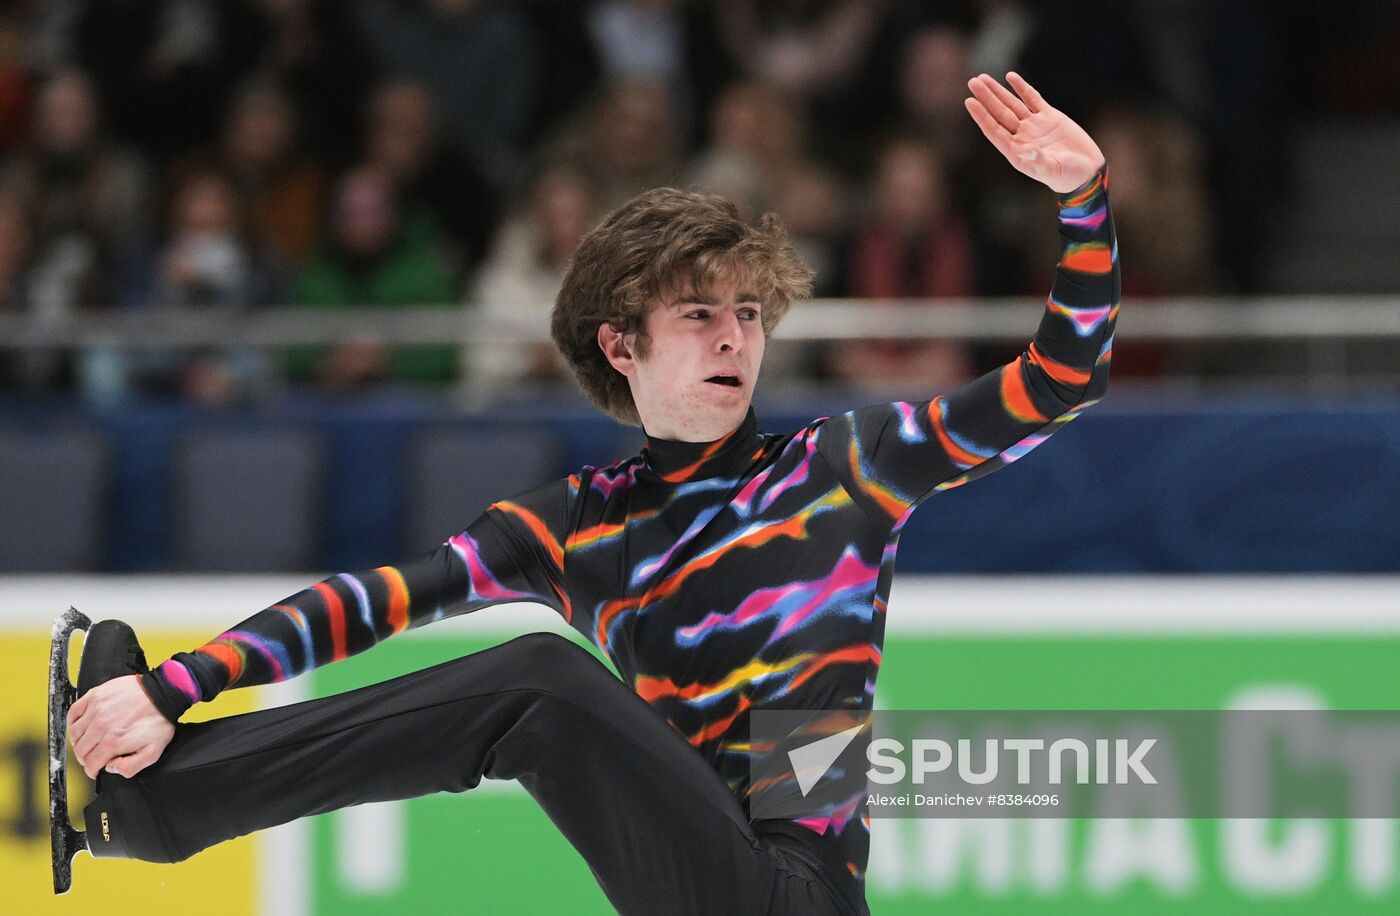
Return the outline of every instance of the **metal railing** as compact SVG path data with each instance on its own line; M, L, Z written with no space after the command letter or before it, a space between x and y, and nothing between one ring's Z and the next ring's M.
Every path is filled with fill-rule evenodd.
M392 345L454 343L467 348L484 346L520 347L549 341L549 331L539 309L523 311L519 317L486 316L470 305L387 309L353 308L329 311L284 307L247 310L156 310L77 312L57 317L0 315L0 350L233 346L275 349L373 339ZM1400 295L1367 296L1294 296L1129 300L1119 321L1118 341L1243 345L1261 350L1282 345L1301 346L1304 359L1298 369L1312 379L1346 376L1348 345L1371 347L1400 344ZM903 340L935 338L976 343L1019 343L1031 339L1044 301L1030 298L971 300L816 300L796 304L775 335L778 341L816 344L849 340ZM1392 359L1368 359L1370 375L1400 377L1400 351Z
M336 343L372 336L391 344L446 343L530 344L549 340L546 323L535 318L516 320L482 315L475 308L438 306L388 309L350 307L334 311L282 307L247 310L147 310L75 312L53 319L0 313L0 348L74 348L90 346L185 346L238 344L262 347ZM1388 296L1286 296L1243 298L1158 299L1130 301L1119 322L1119 335L1143 341L1167 341L1400 339L1400 295ZM971 300L888 300L826 299L797 303L776 334L781 339L807 341L933 337L974 342L1007 342L1030 338L1043 302L1029 298Z

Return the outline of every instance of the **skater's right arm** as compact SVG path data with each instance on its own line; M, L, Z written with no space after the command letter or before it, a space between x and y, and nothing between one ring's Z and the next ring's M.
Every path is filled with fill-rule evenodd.
M1018 460L1103 397L1107 387L1121 286L1117 241L1109 202L1107 166L1102 151L1081 126L1048 104L1026 80L1008 73L1016 95L985 74L969 82L968 110L989 140L1009 162L1056 193L1061 255L1035 337L1018 357L953 392L918 402L897 402L858 408L822 425L816 448L855 499L874 516L895 527L927 496L963 485Z
M362 651L410 627L500 603L526 601L547 604L568 618L572 612L562 582L562 532L568 504L567 483L562 480L494 504L467 528L429 554L407 564L333 576L278 602L190 653L180 653L145 675L142 684L156 707L172 722L196 702L209 700L225 689L277 682Z

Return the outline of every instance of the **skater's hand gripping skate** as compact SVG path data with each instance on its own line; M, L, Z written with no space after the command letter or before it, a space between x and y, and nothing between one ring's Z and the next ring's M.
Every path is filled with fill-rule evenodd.
M103 769L130 778L156 761L174 737L175 726L159 712L142 687L138 675L114 678L93 688L73 704L68 714L68 731L76 758L90 778L94 779Z
M965 106L983 133L1016 169L1062 194L1076 190L1089 182L1104 164L1104 155L1089 135L1068 116L1049 105L1032 86L1016 73L1007 73L1007 79L1015 94L985 73L970 80L968 85L973 97L965 100Z

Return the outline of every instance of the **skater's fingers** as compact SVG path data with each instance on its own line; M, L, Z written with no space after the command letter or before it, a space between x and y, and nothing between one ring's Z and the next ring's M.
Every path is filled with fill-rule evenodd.
M70 743L75 749L85 733L87 732L91 721L85 717L74 719L71 715L71 710L68 725L68 732Z
M1014 71L1007 74L1007 80L1032 112L1039 112L1050 107L1044 100L1040 93L1020 75Z
M980 102L987 113L1009 134L1015 134L1020 124L1020 119L1015 111L1008 106L994 88L995 80L983 73L968 82L968 87L975 99Z
M100 706L95 704L88 707L82 716L75 721L70 728L70 739L75 755L80 762L85 762L97 745L111 734L113 726L109 716L104 713Z
M117 737L109 733L100 740L95 742L83 762L84 768L92 779L116 757L129 749L121 747Z
M1020 120L1027 118L1033 111L1020 99L998 81L994 79L988 79L984 83L1000 101Z
M153 745L148 745L137 752L113 759L106 767L108 771L127 778L131 778L157 760L160 755L160 750Z
M1014 139L987 110L985 106L975 98L965 99L965 107L984 134L1001 153L1010 160L1014 155Z
M73 740L73 748L75 756L84 769L88 769L88 763L96 747L105 735L101 728L89 728L82 736Z
M67 716L67 721L70 729L78 722L86 712L88 708L91 694L87 693L77 700L69 709Z
M82 768L90 778L95 779L97 774L105 763L106 759L99 760L96 746L89 746L84 749L75 748L75 755Z

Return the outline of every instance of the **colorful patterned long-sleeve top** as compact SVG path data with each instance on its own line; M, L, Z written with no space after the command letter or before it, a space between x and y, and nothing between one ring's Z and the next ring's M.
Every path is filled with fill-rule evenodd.
M1035 340L1018 358L945 397L864 407L781 435L760 433L752 412L729 436L709 444L649 439L641 454L600 469L591 467L493 506L436 551L412 563L331 577L272 606L191 653L181 653L148 675L147 688L176 713L225 689L282 680L368 648L408 627L502 602L531 601L549 605L612 660L621 676L692 744L744 802L748 793L747 712L757 707L871 710L899 533L919 501L1013 463L1099 398L1106 388L1119 292L1116 248L1104 171L1082 190L1058 198L1063 254ZM803 824L835 838L858 889L868 858L868 821L857 808Z

